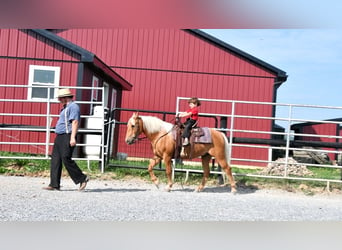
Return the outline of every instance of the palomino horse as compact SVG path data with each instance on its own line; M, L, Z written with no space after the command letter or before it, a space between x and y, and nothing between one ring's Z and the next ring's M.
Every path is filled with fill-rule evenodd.
M171 161L174 154L176 143L171 133L170 133L173 128L172 124L163 121L156 117L150 116L139 116L138 113L134 113L127 123L127 128L125 140L127 144L131 145L138 139L139 134L144 134L151 142L154 155L149 164L148 169L152 181L158 188L159 182L153 171L154 166L161 162L162 159L165 165L168 184L165 190L170 191L172 187L172 172ZM228 141L224 134L214 129L210 129L212 139L212 143L196 143L193 148L192 156L193 158L201 156L203 171L203 176L201 184L197 187L196 191L202 191L204 188L210 172L209 163L212 156L215 158L227 175L231 186L231 192L236 194L236 185L232 175L231 168L227 162L228 158Z

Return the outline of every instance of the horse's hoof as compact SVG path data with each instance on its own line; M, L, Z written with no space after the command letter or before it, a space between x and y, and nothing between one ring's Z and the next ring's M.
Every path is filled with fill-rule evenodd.
M159 181L153 181L154 185L158 188L156 189L159 189Z
M168 192L172 191L171 190L171 188L167 186L166 188L165 186L165 191Z
M236 189L232 189L231 192L234 196L235 195L237 194L237 190Z

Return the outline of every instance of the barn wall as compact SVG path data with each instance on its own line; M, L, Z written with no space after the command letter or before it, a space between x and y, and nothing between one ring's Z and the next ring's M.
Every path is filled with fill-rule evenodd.
M309 135L307 136L297 136L296 139L299 140L310 141L331 142L339 142L339 139L322 137L310 136L311 135L333 136L340 136L342 135L337 124L320 123L318 124L297 124L294 126L296 133L299 133ZM330 160L335 160L335 154L331 153L328 154ZM325 150L332 150L329 148L322 148Z
M74 61L79 61L80 57L78 54L71 52L57 44L55 44L43 37L29 30L7 29L0 29L0 56L17 57L32 58L48 60L47 59L55 60Z
M1 29L0 34L0 72L0 85L28 85L29 65L56 66L60 67L60 86L72 86L76 83L77 75L77 67L78 55L69 52L30 31L23 30L23 31L12 29ZM47 104L43 102L34 103L30 102L9 102L5 101L0 106L0 113L21 114L46 114L47 110ZM2 130L0 137L1 141L40 142L45 142L45 134L37 132L18 131ZM0 123L7 124L16 124L34 126L46 126L46 117L11 115L13 116L0 116ZM20 87L3 87L0 92L0 99L5 99L26 100L28 95L28 88ZM30 145L0 145L0 151L23 152L35 154L39 154L44 153L45 147ZM51 104L51 114L58 114L60 109L60 104ZM57 119L53 117L52 126L56 123Z
M74 29L54 31L60 36L96 54L106 63L133 85L133 90L129 92L124 92L122 98L122 108L140 109L175 112L177 96L189 97L194 96L201 98L225 99L249 101L274 102L274 74L236 54L218 47L185 31L176 29ZM250 129L266 131L271 131L272 122L268 120L255 120L241 119L235 122L237 129ZM236 114L249 115L272 116L272 106L241 105L236 109ZM203 103L199 112L208 113L217 113L230 114L230 107L216 103ZM238 155L253 156L267 161L268 155L267 150L257 149L239 149L234 153ZM122 130L118 138L119 150L125 152L127 146L123 142ZM255 134L253 138L270 138L269 135ZM122 114L121 121L127 121L131 114ZM200 126L205 126L208 122L202 118ZM147 153L149 146L142 155ZM186 103L181 108L187 108Z
M275 76L252 63L246 63L244 59L234 54L225 52L221 49L182 30L174 29L72 29L70 30L55 31L58 35L83 47L90 51L94 52L108 65L115 67L124 67L141 68L149 70L154 69L176 71L186 71L209 72L232 74L237 74L258 76L265 77L273 77Z

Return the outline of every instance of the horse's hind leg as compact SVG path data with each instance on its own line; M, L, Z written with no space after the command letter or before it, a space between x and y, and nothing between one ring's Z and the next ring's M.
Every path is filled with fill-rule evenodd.
M229 182L231 186L231 191L232 193L236 193L237 192L236 188L236 184L233 176L232 173L230 165L228 164L226 160L216 158L218 163L222 168L225 172L228 178Z
M159 181L157 177L155 175L153 171L154 166L160 163L161 161L161 159L157 157L153 157L155 158L151 159L148 167L148 171L150 175L151 179L151 180L157 187L158 189L159 187Z
M209 177L210 171L209 164L211 157L211 155L207 154L201 157L202 161L203 175L201 184L197 187L195 191L198 192L202 191L204 188Z

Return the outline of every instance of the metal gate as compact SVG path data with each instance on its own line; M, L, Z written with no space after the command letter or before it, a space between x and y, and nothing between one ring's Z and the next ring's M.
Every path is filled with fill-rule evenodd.
M59 117L60 104L57 99L44 98L34 99L30 99L16 94L17 98L4 98L0 99L0 103L1 107L0 112L0 158L19 159L40 159L45 160L50 159L51 150L53 145L53 141L54 127L52 127L52 120ZM78 140L73 159L87 161L89 166L89 161L94 161L99 162L102 173L104 169L105 158L107 154L107 147L105 138L105 134L108 124L104 116L98 118L103 125L96 128L86 128L84 125L87 119L93 118L93 115L81 112L81 123L84 126L79 128L78 133L83 139ZM30 88L34 88L33 86L23 85L0 85L1 91L9 90L15 93L26 92ZM81 93L85 90L91 90L98 89L102 94L102 100L104 100L104 87L76 87L66 86L62 88L67 88L71 89L75 92ZM81 100L74 100L79 106L86 105L103 107L103 101ZM84 153L86 147L96 147L99 154L95 157L89 158ZM86 135L95 135L99 137L98 143L85 142ZM3 152L19 153L23 153L22 156L6 154ZM47 96L50 97L50 92L53 87L46 86L47 90ZM26 108L31 105L33 108Z
M265 168L273 164L279 164L278 158L284 159L281 163L285 169L283 175L259 174L236 174L236 175L266 178L319 181L328 183L332 182L341 183L341 176L337 179L330 179L294 176L289 173L289 167L291 166L294 155L299 159L298 154L306 155L310 162L305 162L297 161L295 164L299 166L304 166L308 165L313 167L322 168L342 169L341 164L341 147L342 149L340 126L342 119L333 118L325 120L307 119L301 119L299 110L308 112L314 114L313 110L317 112L323 112L334 111L337 115L342 109L341 107L291 104L227 100L210 99L200 98L201 102L217 102L223 105L227 105L227 113L219 114L213 112L209 113L200 113L201 126L206 126L207 122L202 123L204 117L210 117L213 121L209 127L213 127L225 133L229 141L230 152L231 156L229 163L235 167L247 166L251 168ZM111 112L121 113L121 117L126 117L126 120L112 120L113 126L122 127L120 131L121 135L114 135L119 144L123 142L123 134L128 115L122 115L126 112L132 112L137 111L151 115L158 116L167 122L172 122L176 113L181 111L181 103L189 99L188 97L177 97L175 112L166 112L146 110L118 109ZM131 146L122 152L114 152L114 158L123 154L130 159L135 158L139 150L151 151L148 144L140 143L139 145ZM277 116L253 115L253 105L260 105L273 110L282 110L282 116ZM237 152L241 151L248 149L257 152L263 152L267 151L267 157L262 159L250 157ZM174 171L189 173L194 172L202 173L202 170L194 170L183 168L179 169L175 168ZM260 127L253 128L252 124L256 124L263 121L270 125L267 129ZM315 131L308 129L298 129L299 126L315 127L323 127ZM244 106L248 112L241 112L240 106ZM221 173L218 166L218 171L211 171L215 174ZM116 164L117 167L129 167L125 165ZM152 156L146 153L146 158Z

